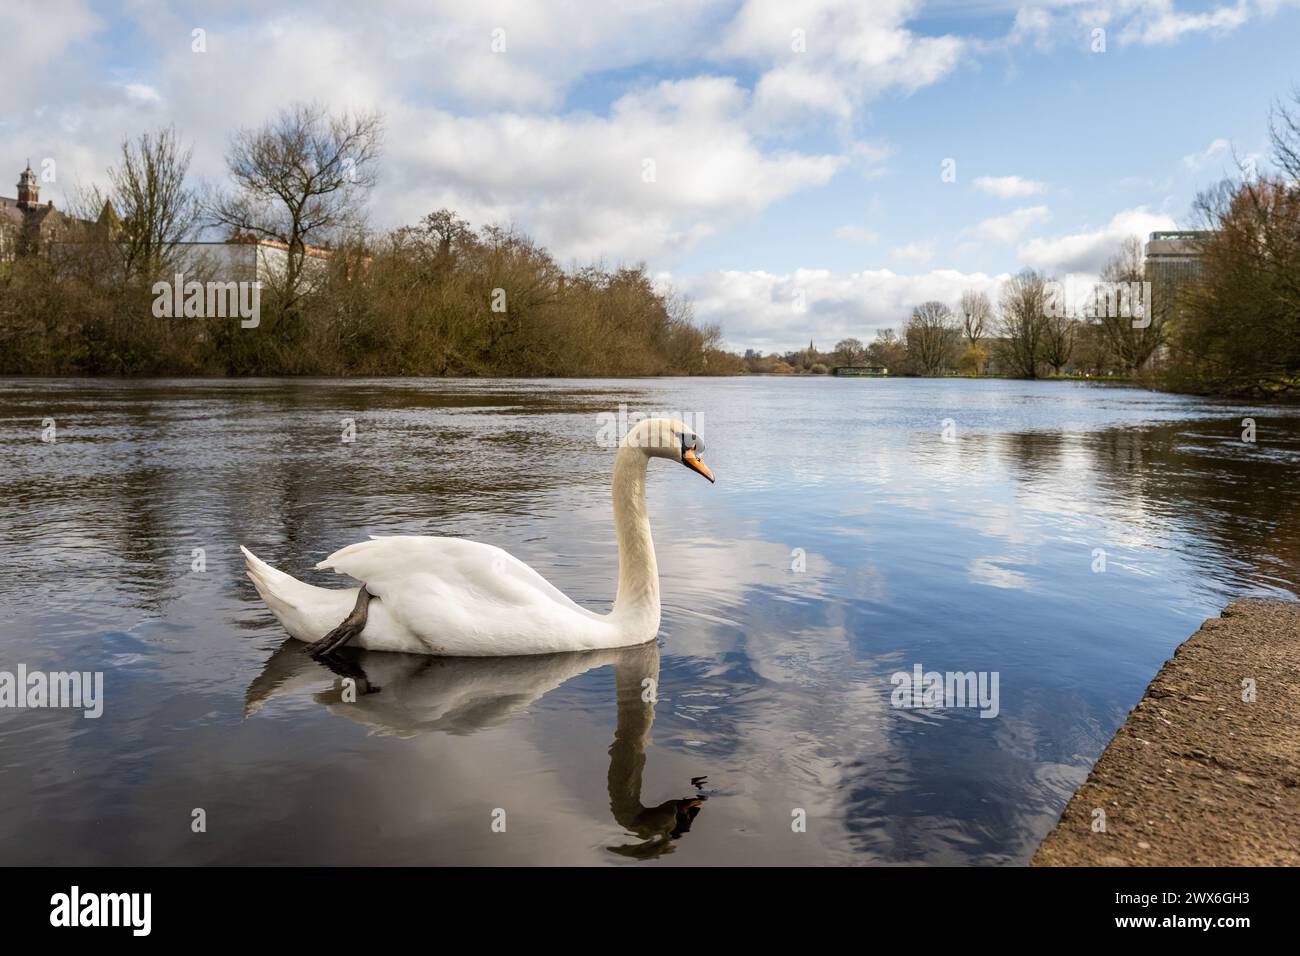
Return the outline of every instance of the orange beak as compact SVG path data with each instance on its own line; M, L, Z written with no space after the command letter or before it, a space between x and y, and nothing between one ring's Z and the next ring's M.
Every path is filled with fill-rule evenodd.
M688 467L697 472L706 478L712 483L716 480L710 470L696 454L694 448L689 448L683 454L683 463Z

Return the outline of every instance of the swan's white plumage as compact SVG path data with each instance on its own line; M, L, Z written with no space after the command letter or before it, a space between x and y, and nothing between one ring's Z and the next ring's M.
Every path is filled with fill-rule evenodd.
M529 566L500 548L463 539L420 536L375 537L339 550L317 565L363 582L373 596L365 629L350 643L361 648L454 656L526 655L613 648L651 641L657 632L660 618L658 576L644 496L644 477L648 457L682 458L677 436L690 430L679 422L649 420L640 424L620 449L615 461L614 508L620 558L619 594L613 612L604 616L581 607ZM327 589L305 584L261 561L242 547L254 587L292 637L309 642L318 640L349 615L360 589ZM654 443L660 433L674 436L670 444Z
M453 656L486 656L551 653L568 648L577 641L587 648L618 646L618 635L606 618L580 607L530 567L499 547L457 538L401 536L378 537L343 548L318 565L361 580L399 626L425 644L425 652ZM369 627L359 637L365 643Z

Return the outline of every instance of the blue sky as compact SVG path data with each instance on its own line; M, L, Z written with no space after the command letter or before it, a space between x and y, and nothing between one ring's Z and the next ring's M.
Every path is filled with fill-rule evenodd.
M0 71L10 102L0 122L15 180L24 159L55 161L45 194L59 202L79 186L101 181L120 137L171 122L194 148L195 178L221 182L223 149L232 130L260 122L294 99L315 99L335 109L380 108L387 118L386 156L369 211L377 228L415 221L437 206L451 206L476 225L512 222L543 241L563 261L639 262L692 299L699 318L720 324L728 345L772 350L899 326L912 305L929 297L953 302L966 286L995 291L1004 277L1027 264L1061 276L1090 276L1126 235L1189 224L1194 194L1234 168L1234 156L1266 165L1268 107L1300 81L1300 0L1028 0L1020 3L899 0L666 0L525 2L521 0L266 3L55 0L30 10ZM953 162L954 182L941 178L944 161ZM204 30L204 50L194 50L194 30Z

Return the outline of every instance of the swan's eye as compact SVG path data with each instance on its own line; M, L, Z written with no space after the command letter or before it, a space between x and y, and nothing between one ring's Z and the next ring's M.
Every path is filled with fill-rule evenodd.
M679 434L681 444L681 463L705 477L712 483L714 478L711 472L703 462L702 458L703 448L703 443L696 435Z

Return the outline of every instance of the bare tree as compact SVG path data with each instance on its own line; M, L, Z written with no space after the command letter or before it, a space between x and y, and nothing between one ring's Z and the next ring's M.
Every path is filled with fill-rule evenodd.
M1142 283L1147 281L1142 244L1138 237L1130 236L1124 242L1120 250L1103 268L1102 279L1105 284L1096 290L1095 318L1112 353L1131 371L1139 370L1165 341L1166 320L1171 311L1174 287L1167 283L1143 287ZM1145 294L1139 291L1144 288L1150 290Z
M459 262L466 258L473 258L482 246L469 223L450 210L444 208L428 214L417 225L399 227L390 234L389 241L410 255L412 261L418 263L426 277L433 281L441 280L455 270Z
M963 292L960 301L960 310L963 323L963 333L970 347L977 348L984 337L992 317L992 306L987 293L969 289Z
M1297 187L1300 187L1300 85L1292 88L1290 105L1280 104L1275 107L1270 116L1269 128L1275 163Z
M873 365L888 369L899 370L905 364L907 357L906 347L892 328L885 328L877 331L876 335L871 345L867 347L867 360Z
M958 331L954 316L948 306L939 301L927 301L914 309L905 326L905 335L908 351L924 374L929 375L937 374L950 360Z
M865 359L866 348L859 339L850 337L842 340L835 345L835 355L843 366L857 366Z
M202 209L196 194L186 183L192 150L180 146L173 126L151 133L143 133L134 141L124 138L120 145L120 164L108 169L109 188L106 192L95 188L83 190L77 202L79 218L97 220L101 228L95 236L111 243L126 283L138 279L153 280L166 273L174 263L177 245L192 236L200 223Z
M1042 340L1043 346L1042 359L1053 369L1053 374L1059 376L1072 357L1077 337L1078 323L1074 318L1058 312L1045 317Z
M1195 281L1183 281L1175 292L1170 279L1151 288L1155 331L1171 340L1170 361L1162 370L1165 382L1178 390L1270 399L1300 394L1300 87L1292 90L1290 103L1275 105L1269 120L1276 174L1262 174L1245 166L1242 176L1223 180L1199 195L1194 206L1202 227L1211 233L1200 243L1200 269ZM1117 271L1134 274L1131 253ZM1123 356L1127 365L1142 357L1140 352Z
M1024 378L1036 378L1039 362L1043 360L1043 343L1048 303L1047 279L1036 270L1026 269L1006 282L1001 293L999 330L1004 341L1002 346L1006 365L1013 375Z
M1300 394L1300 187L1280 176L1222 182L1199 196L1196 205L1206 224L1215 226L1213 235L1203 244L1201 279L1183 290L1174 332L1173 380L1180 389L1267 398Z
M992 305L986 293L968 288L962 294L959 307L962 321L962 333L966 340L966 347L958 361L959 368L967 374L981 374L988 358L988 350L981 345L989 330L992 322Z
M456 253L474 245L476 238L469 224L449 209L443 208L425 216L419 225L426 238L435 245L438 258L446 264L452 264Z
M208 204L210 223L282 243L287 247L287 263L280 291L286 309L292 309L301 294L304 262L307 246L324 244L329 238L357 227L365 192L376 183L376 162L381 152L383 121L377 112L331 115L317 104L294 104L258 129L243 128L233 137L226 161L237 191L217 196Z

